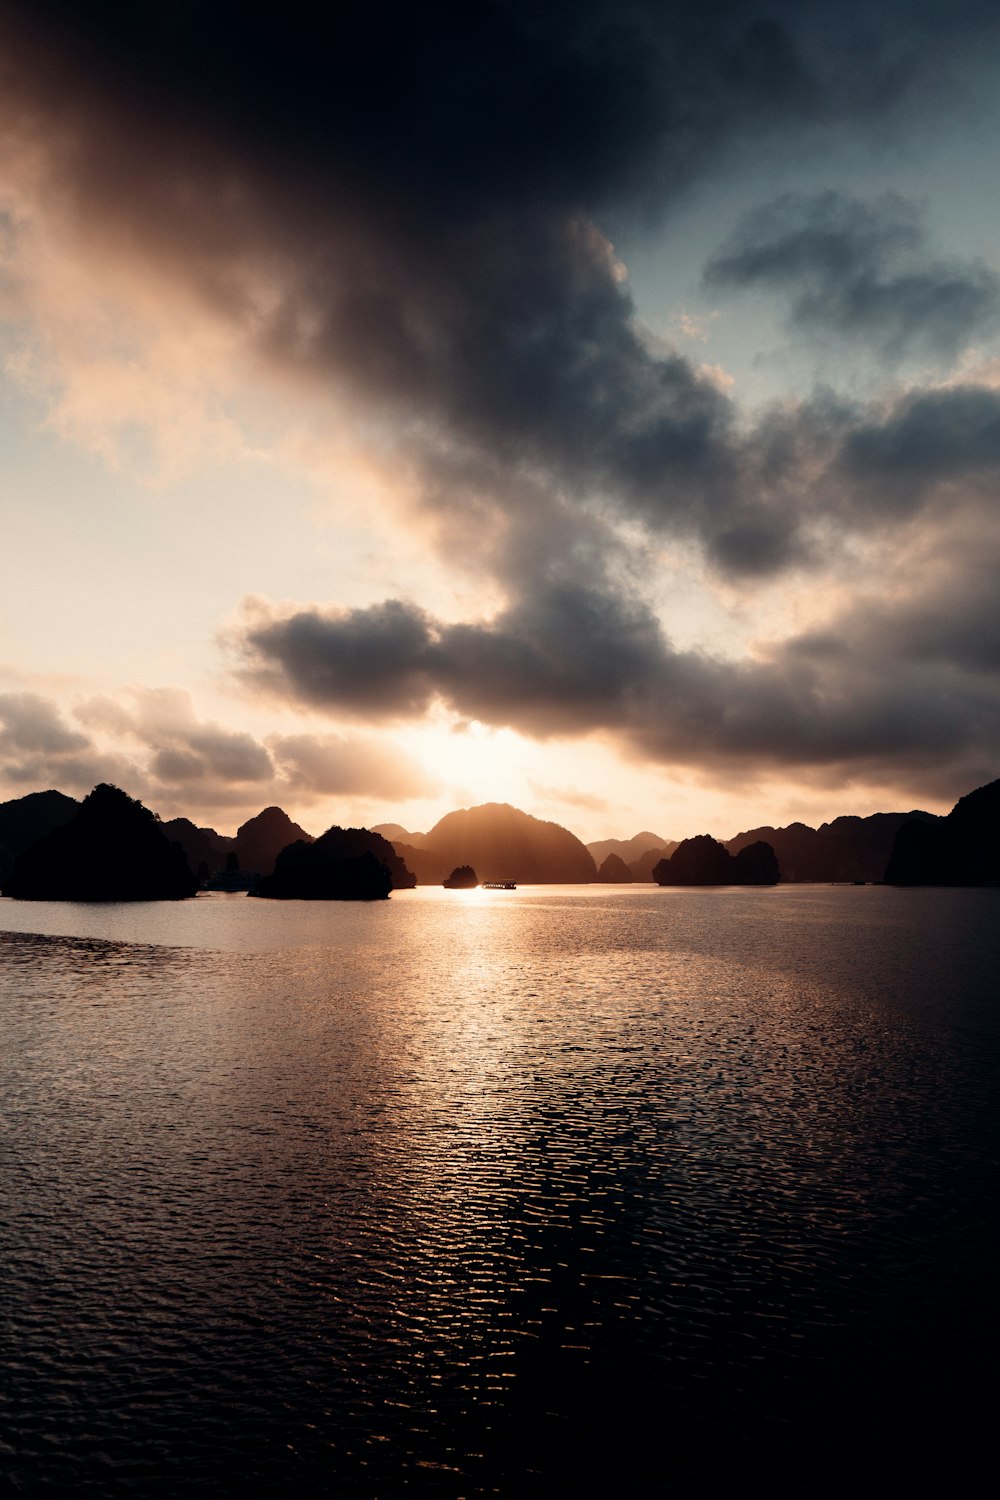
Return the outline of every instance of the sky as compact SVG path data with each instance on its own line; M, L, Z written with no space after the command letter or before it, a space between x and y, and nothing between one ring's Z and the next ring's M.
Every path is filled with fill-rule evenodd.
M275 802L308 829L391 821L421 832L454 807L505 800L593 839L651 829L667 839L919 806L936 812L1000 773L1000 194L1000 19L991 5L940 0L674 4L672 0L341 6L89 3L0 3L0 800L53 786L76 796L109 779L156 810L226 831Z

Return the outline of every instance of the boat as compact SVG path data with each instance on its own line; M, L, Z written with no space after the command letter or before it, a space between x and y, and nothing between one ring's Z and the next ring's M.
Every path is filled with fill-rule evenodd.
M481 884L481 889L517 890L516 883L512 881L483 881Z

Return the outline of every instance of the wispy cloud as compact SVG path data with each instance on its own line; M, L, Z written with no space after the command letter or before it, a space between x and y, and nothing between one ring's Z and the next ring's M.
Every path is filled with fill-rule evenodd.
M918 208L893 193L865 202L831 190L815 195L786 194L751 212L707 265L704 279L710 288L762 288L789 302L789 323L802 335L832 335L866 344L888 363L916 353L954 358L972 341L1000 323L1000 278L991 267L969 261L935 259L928 251Z

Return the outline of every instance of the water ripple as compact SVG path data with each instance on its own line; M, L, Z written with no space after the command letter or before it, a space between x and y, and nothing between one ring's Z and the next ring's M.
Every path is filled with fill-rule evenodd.
M754 894L535 892L507 905L393 899L392 911L290 912L286 947L232 946L233 907L219 902L221 940L189 942L200 915L183 914L164 943L0 931L3 1322L0 1457L13 1493L395 1496L655 1491L758 1470L774 1485L857 1468L886 1482L947 1467L953 1486L986 1454L992 1424L997 1170L996 892L939 892L932 925L923 892L783 891Z

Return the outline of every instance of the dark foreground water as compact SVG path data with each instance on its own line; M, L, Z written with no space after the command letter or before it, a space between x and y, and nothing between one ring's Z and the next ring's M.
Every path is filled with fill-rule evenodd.
M0 1488L28 1495L68 1487L78 1496L464 1496L692 1494L756 1474L804 1495L831 1485L936 1481L969 1494L978 1462L996 1457L1000 892L828 888L691 892L595 888L486 893L415 891L374 907L260 902L226 896L156 907L37 906L0 900Z

